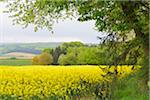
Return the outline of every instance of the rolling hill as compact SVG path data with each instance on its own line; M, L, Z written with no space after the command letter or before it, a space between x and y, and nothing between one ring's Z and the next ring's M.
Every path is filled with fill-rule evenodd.
M0 56L3 56L8 53L17 52L25 53L36 54L34 55L40 54L43 49L46 48L54 48L62 44L63 43L52 42L48 42L46 43L1 43L0 46Z

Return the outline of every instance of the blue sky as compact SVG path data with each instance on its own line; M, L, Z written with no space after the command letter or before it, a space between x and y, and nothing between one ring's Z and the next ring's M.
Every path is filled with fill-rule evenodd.
M74 19L73 20L69 20L61 21L58 23L54 24L54 29L53 27L54 33L55 34L51 34L47 29L39 30L38 32L34 32L33 26L30 25L30 26L24 29L23 29L21 25L12 25L12 22L10 18L8 17L9 15L5 13L6 14L2 13L2 10L4 10L4 4L1 3L0 6L1 7L0 14L0 43L9 42L9 43L16 42L23 42L27 43L34 42L63 42L76 41L80 41L86 43L98 43L99 41L96 37L102 35L94 29L94 21L83 22L79 22Z

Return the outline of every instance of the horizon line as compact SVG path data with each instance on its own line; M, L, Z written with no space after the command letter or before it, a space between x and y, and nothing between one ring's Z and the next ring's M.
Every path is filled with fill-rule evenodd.
M98 44L100 43L92 42L88 42L74 41L65 41L67 42L63 41L62 42L60 41L48 41L50 42L46 41L48 42L42 41L44 42L0 42L0 44L24 44L37 43L64 43L69 42L67 43L72 42L80 42L84 44Z

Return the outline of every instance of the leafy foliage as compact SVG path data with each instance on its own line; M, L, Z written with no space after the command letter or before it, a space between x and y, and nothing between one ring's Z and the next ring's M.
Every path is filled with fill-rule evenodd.
M48 65L52 64L53 59L51 55L48 53L45 52L37 56L35 56L32 60L32 64L35 65Z
M59 64L58 61L59 57L63 54L66 54L67 53L67 49L71 47L79 47L84 46L84 44L80 42L75 41L77 42L72 42L64 43L61 45L53 49L49 48L44 49L43 52L45 52L51 54L53 58L53 60L52 64L55 65ZM64 58L65 61L65 59L68 60L68 59L69 58ZM72 58L72 55L69 56ZM69 64L71 63L67 63L65 64ZM72 63L75 64L77 63ZM70 61L66 61L68 62Z

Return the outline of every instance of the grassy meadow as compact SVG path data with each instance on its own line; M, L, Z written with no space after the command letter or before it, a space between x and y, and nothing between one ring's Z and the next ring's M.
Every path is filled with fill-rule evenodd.
M18 66L22 65L20 66L27 65L32 65L32 61L29 59L0 59L0 65L13 66L17 66L20 65Z

